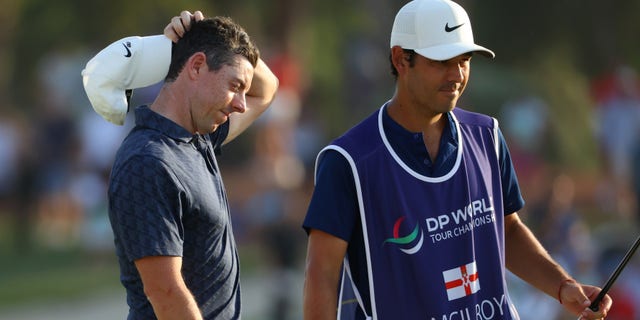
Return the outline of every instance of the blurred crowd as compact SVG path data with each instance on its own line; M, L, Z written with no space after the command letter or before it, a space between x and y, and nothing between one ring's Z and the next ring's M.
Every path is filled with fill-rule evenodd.
M504 130L527 204L521 214L554 258L573 275L582 281L602 286L613 272L640 233L640 84L637 71L626 65L620 65L601 77L592 80L590 87L594 108L591 112L591 133L596 144L599 157L596 172L577 172L571 168L562 168L544 159L545 149L552 139L558 139L549 132L550 119L555 113L541 97L531 95L505 103L498 117ZM610 292L614 300L614 307L607 319L640 319L640 258L635 257L624 270ZM565 313L556 301L532 289L514 276L510 278L512 296L524 320L534 314L540 319L576 319Z
M640 84L636 70L623 64L591 82L593 104L591 133L598 144L600 168L594 173L579 174L569 168L558 167L544 158L546 145L555 138L549 131L549 123L554 114L542 96L528 95L504 103L497 117L506 136L527 204L521 214L553 256L583 282L603 284L640 232ZM51 56L42 65L38 112L27 117L17 112L3 111L0 115L0 219L9 235L10 248L22 252L38 246L58 251L69 247L112 255L113 243L107 214L106 191L111 162L120 143L134 122L130 112L124 126L116 126L100 118L91 108L81 86L80 71L88 59L89 55ZM292 55L284 51L270 53L266 60L280 79L280 88L272 107L244 136L225 148L219 159L227 189L242 260L243 246L258 247L258 267L268 270L274 282L272 319L293 319L298 308L291 283L300 279L307 237L300 227L313 186L313 168L316 154L331 138L309 104L308 86L304 71ZM635 258L627 267L612 290L615 303L610 319L640 319L640 258ZM539 295L513 276L510 293L524 320L533 314L542 319L571 319L552 298ZM158 85L134 91L132 105L152 102ZM358 96L367 91L364 74L357 82L361 87ZM371 113L382 101L367 107Z

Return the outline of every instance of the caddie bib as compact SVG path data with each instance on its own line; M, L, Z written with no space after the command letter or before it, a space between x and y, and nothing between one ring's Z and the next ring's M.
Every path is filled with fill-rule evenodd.
M498 152L497 120L457 108L451 113L457 129L458 146L455 164L447 174L439 177L428 177L415 172L401 160L387 140L382 123L383 107L322 150L332 149L341 153L348 161L354 176L366 256L366 266L354 266L345 258L338 310L338 319L352 319L358 307L370 319L423 319L452 320L481 319L519 319L507 293L504 262L504 218ZM366 268L369 283L356 285L351 279L352 268ZM367 285L368 297L361 296L362 285ZM351 299L359 302L354 309L346 302ZM368 299L369 308L365 308L364 299Z

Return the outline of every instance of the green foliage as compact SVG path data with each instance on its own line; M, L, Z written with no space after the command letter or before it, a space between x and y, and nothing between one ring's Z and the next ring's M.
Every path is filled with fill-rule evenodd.
M12 89L8 91L15 105L25 112L32 112L37 104L36 94L39 90L38 75L39 61L51 53L57 52L70 53L76 50L87 50L95 52L109 43L126 36L160 34L171 17L179 14L181 10L191 10L202 9L205 13L214 11L209 2L200 0L186 1L153 1L147 0L133 1L92 1L66 0L54 1L32 0L23 2L22 7L17 8L15 14L18 18L15 27L11 30L10 49L7 57L12 59L12 66L19 66L6 71L13 73L1 75L11 80Z
M271 1L250 0L228 1L183 0L97 1L66 0L50 1L40 0L0 1L3 5L0 26L0 103L26 113L36 113L43 92L38 76L41 60L53 53L85 52L88 57L111 42L128 35L145 35L161 33L169 18L184 10L202 9L206 14L232 16L245 27L260 46L265 55L282 50L289 50L301 61L303 73L309 84L305 93L306 105L325 123L330 136L334 136L380 105L392 94L393 84L387 70L388 38L394 14L403 3L367 0L347 1L332 0L312 1L277 0ZM547 2L532 0L516 1L484 0L480 1L461 1L471 15L476 41L496 51L496 60L488 62L474 62L475 70L464 102L495 114L506 100L523 92L537 93L551 105L558 140L553 152L557 161L567 164L592 152L589 130L590 106L588 80L609 71L616 63L625 62L640 70L640 43L637 39L640 29L636 16L640 9L640 2L635 0L607 1L586 0L578 3L566 0ZM364 68L374 70L370 80L353 76L353 63L375 61ZM351 56L363 54L354 49L363 43L374 49L375 60L363 56L361 62ZM560 123L572 123L563 128Z
M199 0L186 1L151 0L129 1L32 0L11 2L12 6L6 6L6 16L16 16L15 28L10 28L9 53L4 56L0 54L0 59L13 60L7 71L12 73L1 77L12 79L11 84L15 90L7 90L15 104L32 109L34 88L38 88L36 74L37 62L48 52L87 48L92 52L126 35L144 35L161 33L169 18L184 9L193 10L200 9L209 14L231 15L244 25L263 47L281 42L279 37L290 37L294 42L295 53L303 58L305 70L319 90L332 117L339 115L343 100L344 56L350 45L351 38L370 37L385 55L390 26L394 13L402 3L387 4L375 1L314 1L302 3L286 0L268 2L255 0L215 2ZM637 66L640 42L635 39L640 30L634 15L640 8L638 1L617 1L613 3L591 0L585 1L578 7L571 1L561 1L545 4L532 0L514 2L493 0L479 2L470 0L464 3L472 17L477 40L495 50L498 56L496 60L526 71L536 54L542 51L553 51L554 47L569 43L574 55L566 58L574 62L579 72L590 76L603 72L615 61L624 59ZM386 70L388 66L374 66Z
M515 1L486 0L470 2L468 6L477 41L485 43L496 52L498 58L511 64L526 67L542 51L553 51L555 46L571 46L573 55L568 58L580 68L580 72L592 76L608 70L613 62L627 61L638 68L640 63L637 53L640 48L637 36L640 32L640 26L637 22L637 13L640 8L640 2L633 0L609 1L587 0L577 2L568 0L556 1L542 1L531 0Z
M579 71L571 59L573 55L569 50L557 47L550 51L541 53L540 57L536 59L536 68L532 70L530 77L531 81L548 103L551 115L549 118L552 134L555 138L551 149L552 161L562 167L570 167L587 172L595 170L598 166L598 151L592 128L592 112L595 107L590 98L589 87L589 79Z

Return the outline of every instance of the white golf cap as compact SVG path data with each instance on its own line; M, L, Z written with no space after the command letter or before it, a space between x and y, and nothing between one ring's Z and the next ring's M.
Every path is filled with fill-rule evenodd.
M391 34L390 47L399 46L405 49L410 49L427 58L440 61L447 60L464 53L473 52L478 52L491 58L496 57L494 53L486 48L475 44L470 20L465 10L455 2L448 0L415 0L408 3L400 9L395 18Z
M124 38L112 43L101 51L88 62L82 74L85 91L95 111L105 119L115 124L123 125L128 109L128 103L125 91L129 89L141 88L157 83L165 78L169 69L171 58L171 40L163 35L141 37L135 36Z

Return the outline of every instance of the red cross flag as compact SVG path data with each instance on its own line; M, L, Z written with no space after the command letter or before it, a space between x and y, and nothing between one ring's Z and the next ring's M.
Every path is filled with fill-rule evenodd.
M449 270L443 271L443 276L445 285L447 292L449 302L450 301L475 293L480 290L480 286L476 263L474 262L454 268Z

